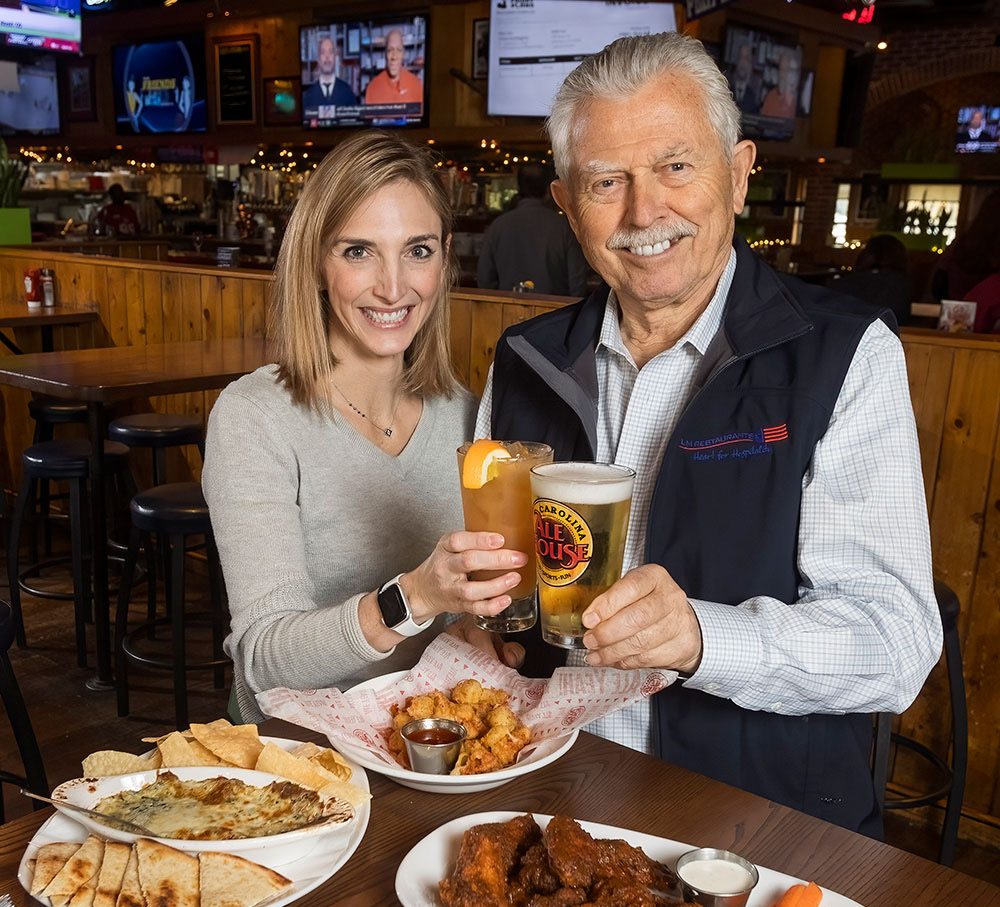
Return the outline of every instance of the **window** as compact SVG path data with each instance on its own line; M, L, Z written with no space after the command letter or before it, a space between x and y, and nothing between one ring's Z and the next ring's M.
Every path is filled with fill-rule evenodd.
M954 240L961 192L961 186L956 184L911 184L906 188L905 197L907 220L903 227L903 233L941 235L943 247Z
M834 246L842 247L847 245L847 226L851 187L850 183L839 183L837 189L837 195L831 232Z

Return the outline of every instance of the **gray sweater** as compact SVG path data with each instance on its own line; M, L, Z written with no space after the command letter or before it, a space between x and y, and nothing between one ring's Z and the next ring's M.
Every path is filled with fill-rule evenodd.
M425 399L421 418L408 444L397 458L382 452L339 418L319 415L293 403L290 395L276 379L276 366L266 366L228 386L213 407L209 421L202 482L226 583L233 629L225 645L234 662L234 683L243 721L263 720L252 694L275 687L306 689L351 685L363 679L412 666L439 628L433 627L384 654L370 647L358 623L358 603L363 596L399 573L413 569L427 557L441 535L463 526L456 455L457 446L472 436L476 403L468 391L458 390L452 399Z

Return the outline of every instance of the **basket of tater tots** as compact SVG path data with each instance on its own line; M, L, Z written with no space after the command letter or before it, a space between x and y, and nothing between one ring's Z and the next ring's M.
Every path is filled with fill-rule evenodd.
M673 682L677 674L663 670L625 671L595 668L558 668L549 679L528 678L454 636L442 635L432 642L412 669L376 677L349 689L297 690L278 688L257 695L263 713L321 732L347 757L406 786L437 792L467 793L492 788L555 761L574 744L580 727L651 695ZM452 747L453 759L446 775L413 771L409 741Z

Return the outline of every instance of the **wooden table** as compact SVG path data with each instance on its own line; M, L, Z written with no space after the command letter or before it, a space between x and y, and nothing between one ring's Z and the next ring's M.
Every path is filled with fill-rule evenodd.
M23 351L1 330L5 328L32 327L40 327L42 335L42 348L46 353L53 350L53 337L52 328L57 325L76 325L93 322L99 320L99 314L96 310L82 309L63 306L45 306L38 308L28 308L27 302L0 302L0 342L13 353L21 355Z
M396 904L394 881L396 869L407 852L424 836L442 824L463 815L499 809L571 815L579 819L614 825L693 844L731 849L762 865L816 882L870 907L944 907L951 904L974 907L1000 904L1000 888L773 803L584 733L566 756L547 767L488 792L460 795L432 795L402 787L373 772L368 773L373 795L371 820L361 846L334 877L297 902L295 907L367 907ZM0 892L10 892L17 907L34 903L16 881L17 865L32 834L51 812L47 810L0 825ZM271 719L260 728L264 734L322 741L317 734Z
M104 472L103 442L106 437L105 405L126 399L218 389L267 362L263 339L235 339L180 342L129 347L114 347L21 355L0 359L0 383L59 398L87 402L91 451L90 479L93 490L103 488ZM113 689L108 591L108 567L106 547L94 544L93 567L97 676L86 684L93 690ZM92 539L105 537L106 510L103 493L90 494Z

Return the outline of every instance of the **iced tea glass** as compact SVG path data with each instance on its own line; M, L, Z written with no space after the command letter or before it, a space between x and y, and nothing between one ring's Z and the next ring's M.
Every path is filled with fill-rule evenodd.
M516 632L530 629L537 620L536 591L537 586L530 472L534 466L552 462L554 452L550 446L541 443L500 441L510 458L492 460L489 470L489 478L479 487L467 487L461 477L464 471L465 459L472 442L465 443L457 451L465 527L469 531L486 531L500 533L504 538L504 547L525 553L529 560L520 570L521 582L509 592L513 603L495 616L476 616L475 621L481 627L496 632ZM473 580L489 580L510 571L477 571L472 574Z

